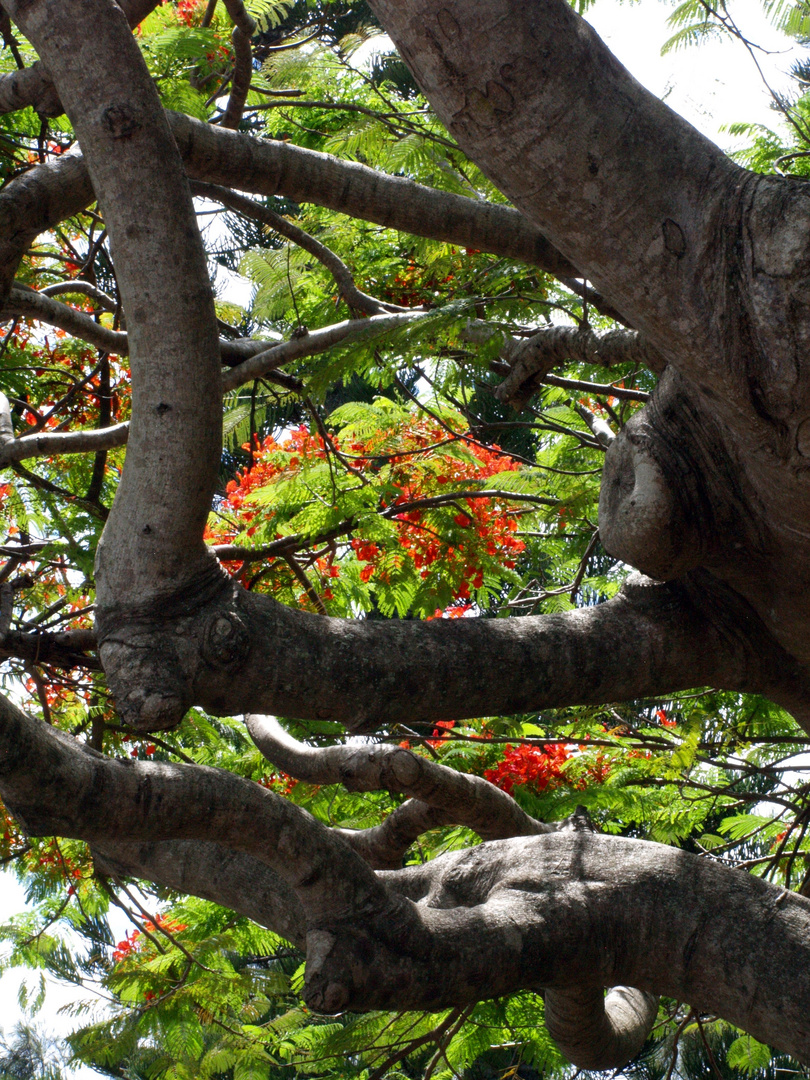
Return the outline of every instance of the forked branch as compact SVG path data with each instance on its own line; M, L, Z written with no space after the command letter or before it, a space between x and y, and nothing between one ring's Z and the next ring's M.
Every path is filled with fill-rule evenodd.
M445 1008L528 988L545 988L552 1024L585 1066L601 1069L634 1050L653 1016L652 1003L642 995L612 995L607 1000L611 1037L588 1019L603 1010L601 987L621 984L668 995L721 1016L804 1061L810 1060L810 1036L805 1019L810 1005L810 901L715 862L659 845L587 832L563 832L496 841L400 870L373 874L338 835L258 785L213 768L109 759L0 700L0 795L29 834L84 838L102 852L106 866L193 890L220 902L234 900L234 885L255 885L250 915L301 942L305 924L307 956L306 998L315 1009ZM559 1013L578 1001L577 1029Z
M311 747L292 738L273 717L247 714L245 723L250 736L265 758L284 771L300 780L323 785L341 783L348 791L386 791L407 796L445 814L452 823L469 827L485 840L558 831L560 827L541 823L524 812L510 796L481 777L463 773L416 754L402 747L377 744L364 746L346 745Z

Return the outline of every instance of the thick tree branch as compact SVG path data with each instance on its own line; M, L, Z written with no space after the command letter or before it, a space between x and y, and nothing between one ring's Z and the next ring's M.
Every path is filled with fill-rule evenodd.
M325 912L362 910L370 905L385 906L387 893L371 871L338 836L302 810L257 784L221 770L198 766L173 765L108 758L54 728L31 719L0 696L0 790L4 802L30 835L59 835L82 838L93 844L188 840L213 842L259 859L294 890L308 920Z
M500 841L418 867L381 874L389 886L417 899L434 931L434 993L442 999L441 981L456 982L451 949L465 954L465 976L497 995L502 974L524 972L525 985L565 991L570 1002L575 984L593 988L622 984L685 1001L699 1010L720 1015L756 1037L805 1061L810 1057L810 1034L799 1000L810 993L810 978L801 957L810 939L810 901L712 860L698 858L677 849L591 833L560 834ZM325 968L322 978L336 977L344 958ZM784 971L801 971L799 983L784 979ZM516 926L522 927L511 942L510 935Z
M450 815L452 822L469 827L485 840L555 831L561 827L542 823L526 814L509 795L480 777L459 772L400 747L387 745L310 747L293 739L273 717L246 714L245 724L252 739L264 756L275 765L298 779L317 784L341 784L349 791L386 791L407 796Z
M168 113L169 120L188 174L192 178L261 195L284 195L299 202L311 202L363 220L416 235L517 259L558 275L579 277L579 271L553 248L519 212L510 207L447 193L325 154L275 140L260 140L205 124L181 114Z
M86 839L126 872L142 867L158 879L186 880L219 902L234 889L221 870L202 884L199 872L218 856L226 866L231 851L259 861L287 884L282 886L240 857L231 861L236 880L255 882L269 904L260 921L284 920L299 941L300 910L306 918L307 969L306 996L313 1007L326 1011L395 1007L436 1009L528 988L549 990L554 1024L554 991L567 1006L579 998L582 1018L593 1015L601 987L621 984L668 995L719 1015L807 1062L810 1057L806 1012L810 1006L810 901L714 862L658 845L586 832L566 832L498 841L442 857L429 864L375 875L330 831L300 810L255 784L211 768L107 759L57 730L29 719L6 700L0 700L0 794L30 835L58 834ZM575 1031L570 1037L593 1067L605 1067L605 1054ZM652 1011L635 998L636 1020L648 1025ZM626 1054L636 1046L619 1039ZM287 908L290 887L298 899ZM608 1013L616 1020L616 1010L608 999Z
M63 111L59 98L49 74L40 60L28 67L0 76L0 113L9 113L31 106L43 117L58 117Z
M93 630L80 629L57 632L33 632L9 630L0 645L0 658L21 660L30 664L51 666L63 670L78 668L93 671L101 671L101 665L94 653L96 646L96 634Z
M303 912L293 889L264 863L255 857L210 841L196 839L145 842L131 841L103 841L93 846L94 863L102 872L115 877L130 876L146 879L155 884L207 899L233 910L272 930L302 948L305 944L306 928Z
M76 147L67 152L35 167L15 178L0 191L0 296L4 301L8 294L22 258L38 235L49 230L61 221L78 213L94 201L93 189L83 157Z
M668 358L694 357L717 345L717 329L705 320L720 296L711 268L719 229L745 175L712 144L633 79L590 28L563 0L486 0L472 7L464 0L423 0L405 5L393 0L371 0L372 8L391 35L431 103L458 143L491 179Z
M64 110L57 91L47 69L42 61L37 61L30 67L0 76L0 113L12 112L30 106L42 116L53 117L61 115ZM121 0L120 5L124 12L131 27L137 26L162 0Z
M209 575L159 609L100 610L97 622L104 666L126 722L145 728L176 724L193 701L215 714L232 715L256 711L303 718L338 720L353 730L367 731L391 724L531 711L571 704L591 704L631 699L705 685L762 692L792 709L800 722L809 723L810 680L806 672L774 643L746 604L706 574L680 583L658 584L636 577L613 601L564 614L505 620L359 621L312 616L283 607L267 597L247 593L220 572L212 561Z
M613 987L605 997L602 986L571 990L547 990L545 997L545 1020L549 1032L563 1054L579 1068L597 1071L621 1068L641 1050L657 1018L659 996L628 987Z
M515 259L566 279L579 273L517 210L433 189L350 162L282 142L259 140L243 134L204 124L180 113L167 114L190 178L263 195L283 195L298 202L310 202L390 228ZM80 152L73 150L30 170L7 185L0 194L0 284L9 288L22 256L37 236L88 206L95 198Z

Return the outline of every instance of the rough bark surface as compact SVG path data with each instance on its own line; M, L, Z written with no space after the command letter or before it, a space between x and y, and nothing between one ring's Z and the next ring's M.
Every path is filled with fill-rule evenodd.
M355 732L407 719L448 719L635 698L706 685L765 694L789 708L810 732L810 418L807 287L810 198L803 183L748 175L635 82L563 0L370 0L454 137L522 212L443 194L322 155L164 114L121 9L109 0L63 6L52 0L2 0L5 8L35 45L60 100L83 148L17 178L0 192L0 274L7 309L67 320L108 348L112 331L91 330L57 303L11 287L17 265L33 237L98 198L112 238L135 386L126 468L99 552L97 575L99 652L122 719L144 730L174 726L193 703L215 714L270 713L340 721ZM226 576L201 539L219 464L221 389L297 356L294 341L266 350L223 379L221 346L187 178L320 203L384 225L527 260L563 277L587 275L635 328L620 343L662 375L650 400L607 449L599 527L607 550L641 570L611 602L554 617L422 623L335 620L301 614L245 592ZM587 1068L617 1067L644 1041L655 1014L651 995L667 994L719 1015L806 1062L810 1060L810 901L715 863L657 845L595 834L577 820L555 832L506 807L499 795L394 751L313 756L251 717L257 743L282 766L411 796L382 832L338 833L258 786L214 769L112 761L0 702L0 793L28 831L89 839L108 873L137 873L230 905L307 947L306 999L316 1009L441 1008L525 988L546 990L551 1027L573 1060ZM386 870L421 831L449 820L469 825L491 841L420 867ZM565 344L538 336L512 356L502 397L516 400L562 351L600 349L587 334ZM7 411L0 402L0 460L21 461ZM32 73L0 88L0 105L34 94ZM89 642L53 641L54 653L73 663Z

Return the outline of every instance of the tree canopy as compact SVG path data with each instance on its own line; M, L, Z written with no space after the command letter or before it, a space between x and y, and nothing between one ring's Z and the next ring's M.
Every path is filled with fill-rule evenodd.
M76 984L72 1057L116 1078L243 1080L320 1076L483 1080L621 1069L632 1078L805 1074L810 1058L810 807L804 753L810 732L807 334L808 73L796 68L796 100L778 100L774 130L739 126L746 146L733 161L637 84L565 0L171 0L2 1L0 72L0 454L3 525L0 578L2 864L25 883L31 906L2 929L6 959ZM742 37L729 10L689 0L674 11L672 47L718 31ZM60 1068L34 1030L22 1027L0 1056L2 1075L56 1075ZM804 7L771 6L787 33L808 38ZM250 302L234 302L232 274L251 282ZM111 911L131 920L124 938L110 928Z

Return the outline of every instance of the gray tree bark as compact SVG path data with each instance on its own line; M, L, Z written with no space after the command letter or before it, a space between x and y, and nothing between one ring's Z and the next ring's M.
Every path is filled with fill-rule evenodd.
M353 731L413 718L441 719L637 697L707 684L769 694L810 729L810 533L807 272L810 203L803 184L746 174L636 83L562 0L371 0L448 129L525 215L433 193L344 163L165 115L121 10L110 0L63 6L51 0L4 0L5 8L36 46L83 148L10 183L0 196L0 265L7 287L31 237L98 197L110 232L125 309L134 391L126 470L99 551L97 570L99 653L123 719L147 730L173 726L195 702L213 713L267 712L340 720ZM599 527L608 550L656 579L637 577L610 603L562 616L494 622L366 623L309 617L239 590L201 542L220 453L221 347L186 175L259 193L284 192L383 223L527 259L563 275L586 274L631 322L652 365L665 368L654 395L608 450ZM231 903L307 946L307 998L314 1008L440 1008L522 988L545 989L551 1025L573 1059L592 1068L620 1065L646 1035L653 1011L649 995L665 993L718 1013L762 1039L810 1062L810 903L712 862L655 845L502 818L497 799L388 763L359 780L406 792L414 800L385 836L343 836L257 786L216 770L115 762L0 705L0 793L28 831L87 838L109 868L140 873ZM482 834L506 837L414 869L373 871L407 838L453 814ZM514 383L545 369L526 355ZM234 872L225 880L209 868L223 858Z

